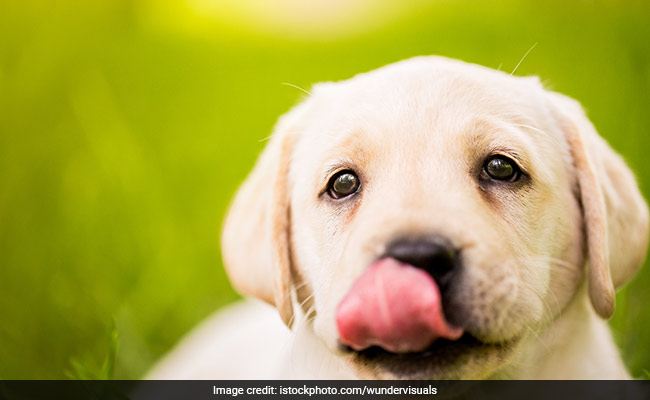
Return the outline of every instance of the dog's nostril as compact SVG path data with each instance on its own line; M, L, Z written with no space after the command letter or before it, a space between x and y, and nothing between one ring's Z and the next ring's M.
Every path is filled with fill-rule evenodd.
M431 238L418 238L420 239L406 238L398 239L390 244L387 249L386 256L393 258L399 261L425 270L438 280L444 278L445 275L453 269L456 261L456 251L449 240L438 236Z

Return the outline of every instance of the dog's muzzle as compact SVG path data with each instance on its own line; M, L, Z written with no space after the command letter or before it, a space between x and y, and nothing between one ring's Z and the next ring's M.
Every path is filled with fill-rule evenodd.
M370 266L355 282L337 308L336 319L339 336L341 343L359 352L372 346L379 346L392 353L411 353L426 350L436 339L458 340L463 334L463 329L450 324L445 318L438 281L447 279L456 262L456 253L446 240L436 238L423 240L403 239L394 242L389 246L385 256Z

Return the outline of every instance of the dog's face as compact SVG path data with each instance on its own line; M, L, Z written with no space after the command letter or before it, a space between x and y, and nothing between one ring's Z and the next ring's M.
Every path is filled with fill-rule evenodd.
M432 274L442 296L442 308L449 323L463 328L466 336L437 348L436 342L426 357L418 347L415 356L394 356L378 347L354 353L350 357L383 376L385 371L399 376L448 377L464 369L465 363L494 363L505 357L523 336L563 308L579 281L583 254L579 206L573 192L572 161L559 129L550 123L537 80L514 79L495 73L487 79L472 68L444 65L432 69L424 62L420 65L405 65L357 78L348 83L315 88L311 114L304 117L304 133L295 145L290 176L291 229L294 264L313 294L315 332L335 351L341 340L337 327L337 308L356 280L376 261L389 256ZM390 286L396 277L388 272L377 277ZM410 313L408 304L390 312ZM362 304L366 313L373 304ZM357 301L370 303L374 300L362 298ZM411 291L409 281L402 290ZM358 329L373 329L366 324Z
M583 278L586 255L592 260L588 274L592 301L598 313L607 317L613 310L613 284L620 285L642 261L647 235L647 210L628 171L600 139L580 131L591 128L587 121L576 120L577 106L561 96L546 92L535 78L517 78L481 67L433 57L405 61L346 81L316 85L310 97L284 118L261 161L237 197L226 226L223 244L226 263L237 287L275 304L288 324L299 311L330 350L348 360L361 377L385 378L483 378L504 365L523 340L554 320L572 298ZM597 175L621 171L627 174L624 182L634 193L622 195L601 188ZM608 218L615 220L618 228L636 218L640 237L625 241L607 235L618 235ZM608 248L621 245L631 253L616 256L616 271L610 274ZM622 198L632 205L622 220L609 203Z

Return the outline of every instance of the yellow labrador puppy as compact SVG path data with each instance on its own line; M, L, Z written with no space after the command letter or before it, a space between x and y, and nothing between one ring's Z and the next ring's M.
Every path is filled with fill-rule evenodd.
M576 101L544 89L537 78L523 78L442 57L417 57L336 83L317 84L310 96L281 119L265 151L234 200L223 231L222 248L227 269L235 288L276 308L249 300L219 313L194 332L151 373L149 378L306 378L471 379L494 378L551 379L619 379L628 377L605 321L614 313L615 291L633 276L644 260L648 239L648 211L630 169L597 133Z

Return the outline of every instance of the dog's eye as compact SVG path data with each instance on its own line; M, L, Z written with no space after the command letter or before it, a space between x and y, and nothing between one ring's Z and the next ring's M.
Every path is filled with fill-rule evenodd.
M330 180L328 184L328 193L332 198L337 199L349 196L357 192L360 186L360 181L357 175L352 170L343 170L334 175Z
M482 179L489 179L513 182L518 180L521 173L517 165L513 160L501 155L496 155L491 157L485 162L481 175Z

